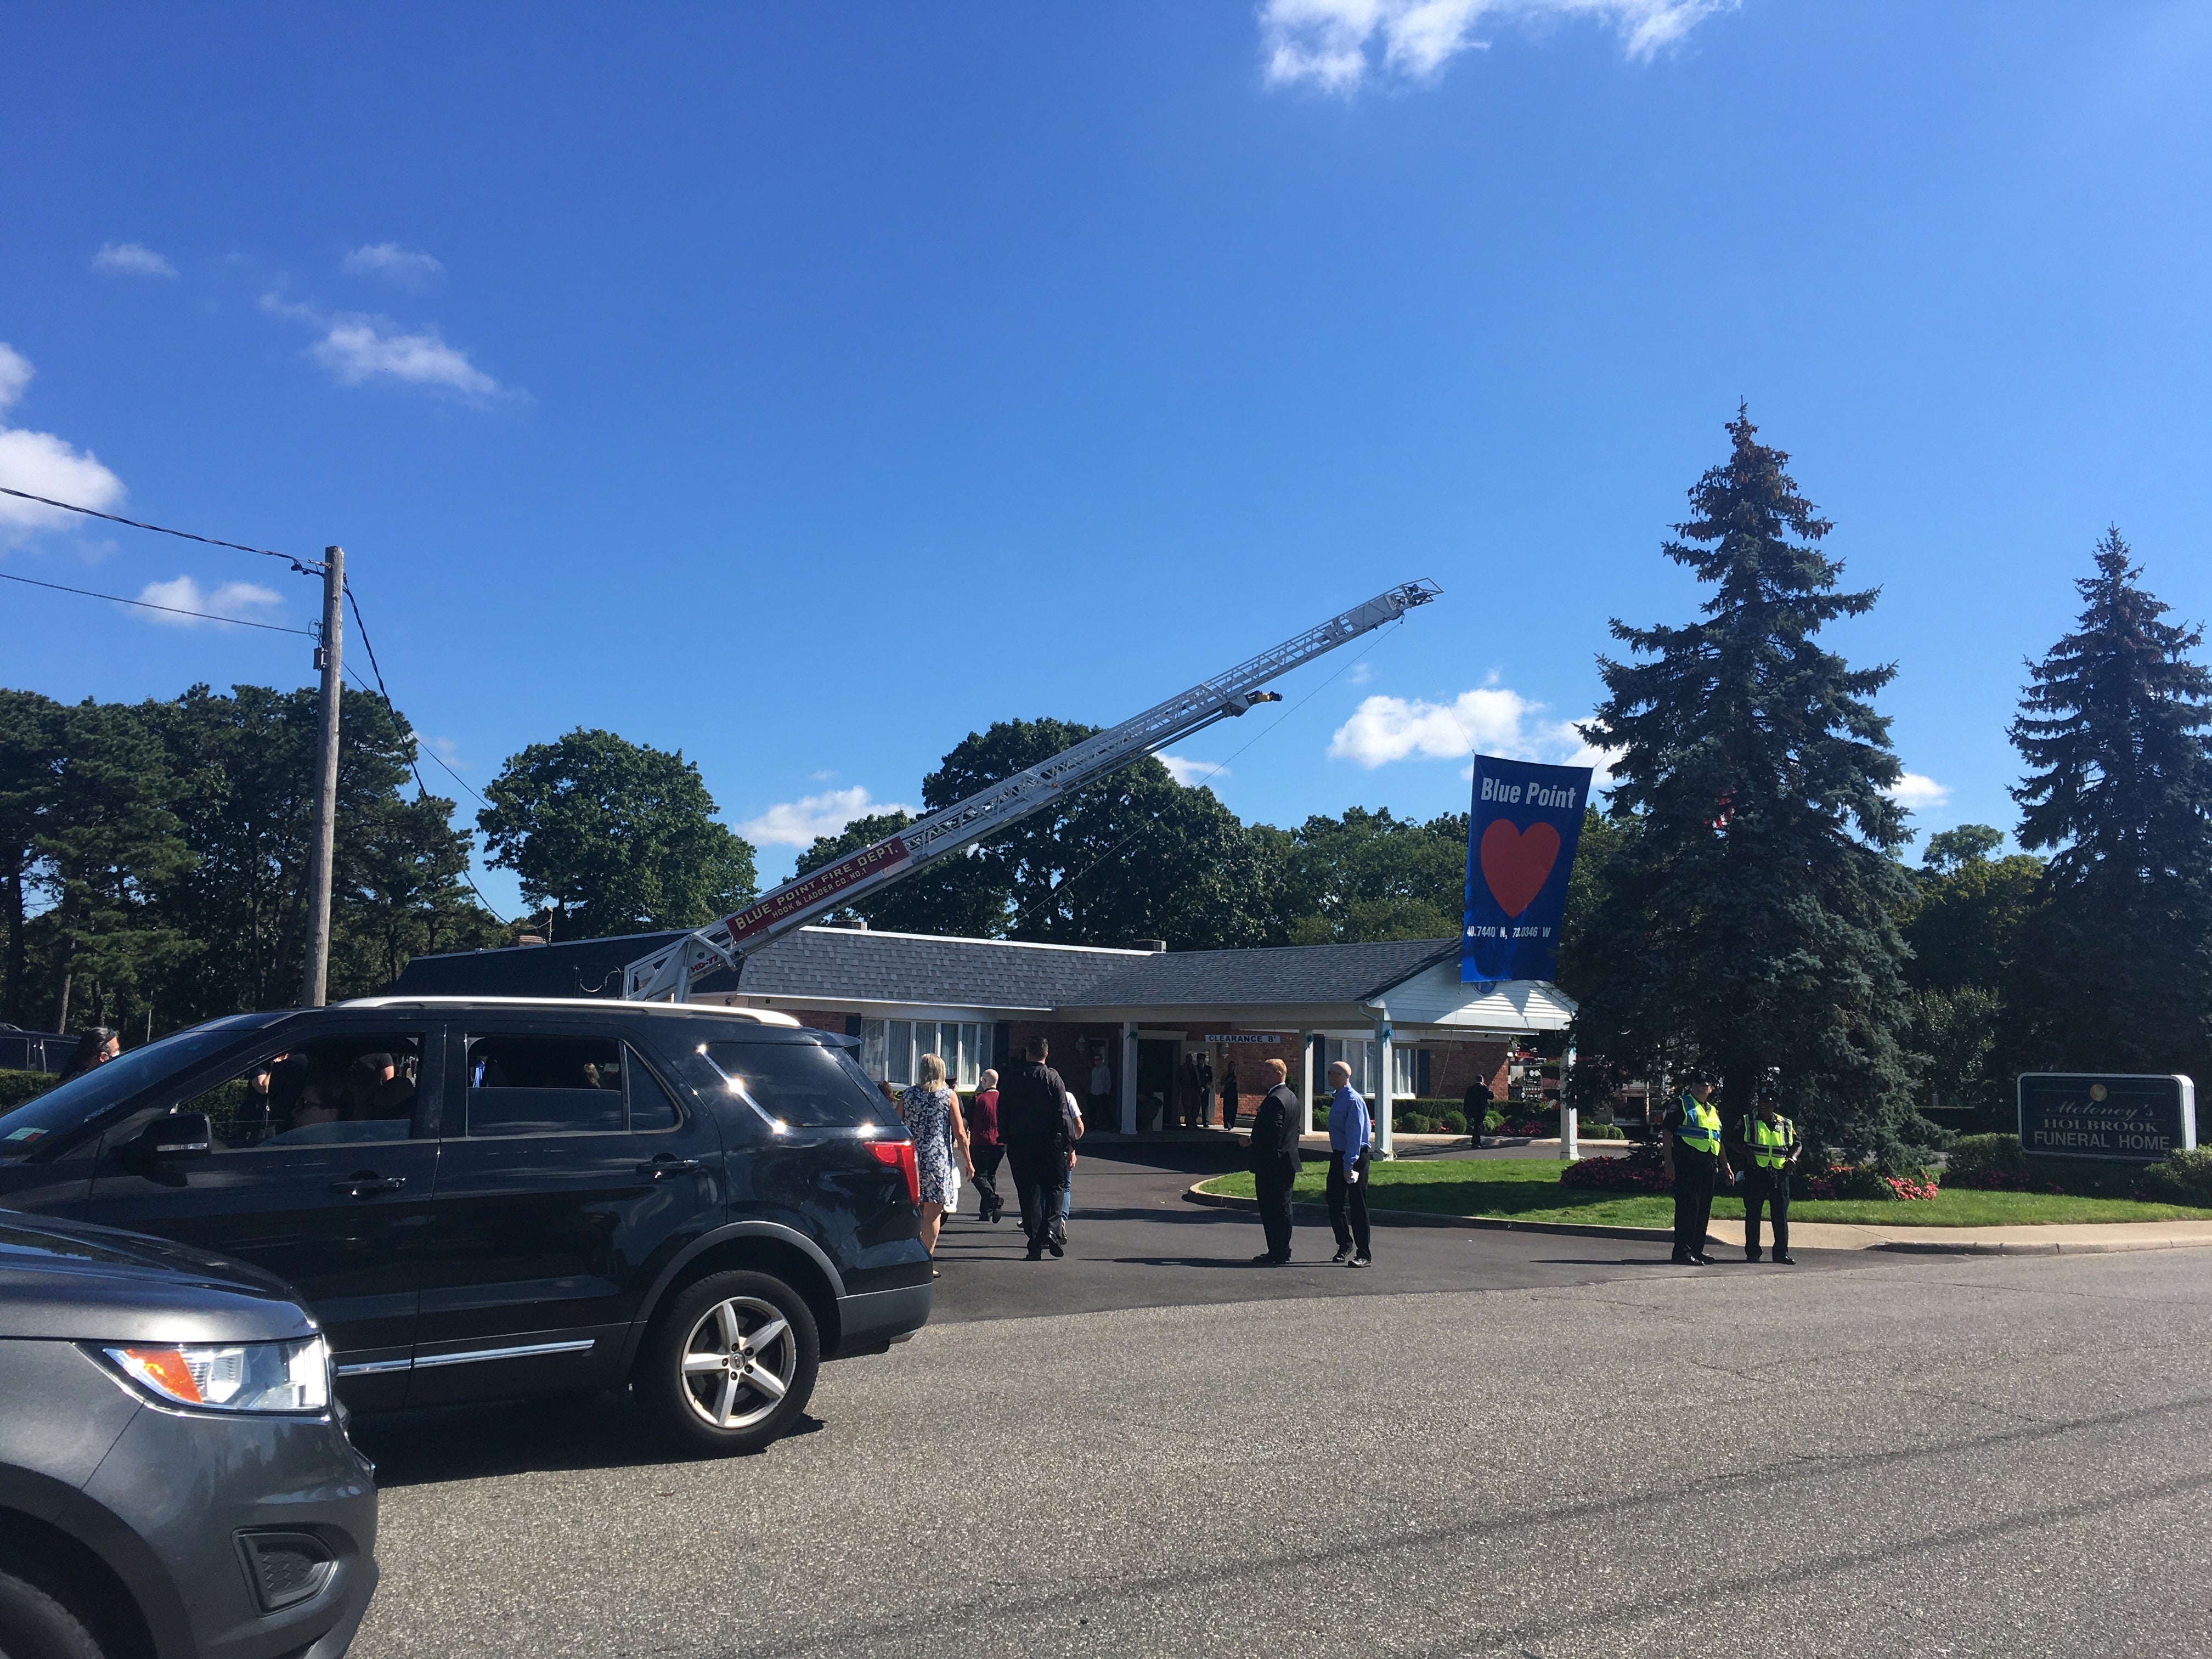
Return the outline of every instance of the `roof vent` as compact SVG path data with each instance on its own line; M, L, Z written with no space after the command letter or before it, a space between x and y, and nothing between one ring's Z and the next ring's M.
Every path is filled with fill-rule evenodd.
M544 946L548 942L546 939L539 935L526 933L518 936L515 941L516 946Z
M1164 953L1168 948L1165 940L1158 939L1137 939L1130 941L1128 949L1155 953Z

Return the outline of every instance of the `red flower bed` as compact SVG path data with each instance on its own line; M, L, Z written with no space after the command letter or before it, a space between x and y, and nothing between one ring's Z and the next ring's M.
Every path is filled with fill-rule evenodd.
M1601 1158L1580 1160L1567 1164L1559 1176L1562 1185L1598 1190L1642 1192L1662 1192L1668 1189L1664 1170L1655 1162L1647 1164L1632 1156L1628 1158Z

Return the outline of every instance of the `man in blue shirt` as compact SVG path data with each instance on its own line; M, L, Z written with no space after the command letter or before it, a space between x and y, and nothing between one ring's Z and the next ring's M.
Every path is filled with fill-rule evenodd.
M1340 1060L1330 1066L1329 1079L1334 1088L1328 1115L1331 1155L1327 1182L1327 1203L1338 1245L1334 1262L1360 1268L1372 1265L1367 1195L1372 1123L1364 1098L1351 1085L1351 1067Z

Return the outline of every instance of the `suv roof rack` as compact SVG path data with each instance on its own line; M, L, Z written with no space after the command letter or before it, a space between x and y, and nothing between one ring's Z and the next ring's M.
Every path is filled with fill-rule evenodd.
M495 996L414 995L349 999L333 1006L353 1008L398 1008L464 1006L541 1007L568 1011L587 1007L629 1013L687 1013L744 1021L764 1025L800 1029L803 1023L787 1013L767 1009L619 1000L614 999Z

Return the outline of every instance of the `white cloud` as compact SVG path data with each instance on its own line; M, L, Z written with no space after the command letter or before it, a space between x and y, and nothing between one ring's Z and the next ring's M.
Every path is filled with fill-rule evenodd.
M1373 677L1373 664L1363 661L1354 665L1346 676L1346 684L1352 685L1358 685L1370 683Z
M872 801L866 787L855 786L770 806L763 815L737 825L738 833L757 846L787 846L806 849L818 838L836 836L857 817L898 811L913 812L917 809L896 804Z
M447 343L434 324L409 333L389 318L368 313L343 313L327 316L311 305L287 301L279 291L263 295L259 307L269 314L311 324L325 332L309 352L343 386L359 386L375 380L388 380L454 392L468 401L479 404L512 393L471 362L465 351Z
M1537 24L1585 17L1613 27L1630 57L1642 60L1680 40L1706 15L1735 9L1741 0L1262 0L1259 12L1267 79L1275 86L1309 83L1328 92L1351 93L1375 70L1377 48L1382 71L1408 81L1427 81L1459 52L1486 46L1473 33L1485 22Z
M1231 775L1228 768L1200 760L1163 752L1158 757L1176 783L1187 787L1203 787Z
M1884 791L1898 804L1908 809L1917 809L1938 806L1947 802L1951 792L1948 787L1939 784L1929 777L1909 772L1904 772L1898 783Z
M166 258L139 243L105 243L90 261L92 270L105 273L149 276L174 278L179 274Z
M172 580L147 583L137 597L144 604L168 607L166 611L145 613L149 620L166 625L191 628L221 624L222 620L258 608L264 609L281 605L281 596L272 589L246 581L229 581L205 592L189 574Z
M52 434L0 425L0 484L100 511L119 505L125 493L120 479L88 451L81 452ZM77 515L0 494L0 548L15 544L34 532L84 525ZM30 362L4 342L0 342L0 415L22 398L35 372Z
M349 275L376 275L385 276L411 290L424 287L443 276L445 268L438 259L426 252L405 249L391 241L359 247L344 255L340 268Z
M472 365L465 352L446 343L434 325L414 332L403 332L389 319L350 313L333 319L324 338L311 351L342 385L354 386L380 378L447 389L477 402L500 394L498 381Z
M1605 771L1605 754L1583 742L1571 722L1542 720L1546 707L1494 682L1444 703L1377 695L1366 698L1331 738L1328 757L1351 760L1370 769L1407 758L1467 759L1477 752L1551 763L1589 765Z

